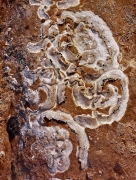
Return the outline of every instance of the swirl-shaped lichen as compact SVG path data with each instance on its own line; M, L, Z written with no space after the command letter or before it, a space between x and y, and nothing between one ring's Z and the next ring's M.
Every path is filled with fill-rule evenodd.
M79 4L79 1L60 1L57 3L50 0L46 0L40 1L30 0L30 5L38 5L39 7L37 12L40 19L45 19L45 21L41 27L41 41L33 43L29 42L27 46L30 53L39 53L44 50L45 56L41 62L41 66L31 72L27 66L22 73L24 78L24 100L33 105L38 104L38 108L34 111L31 109L27 109L29 113L29 118L32 116L36 116L36 120L40 125L42 123L44 116L50 120L53 119L67 123L70 128L76 133L79 141L79 145L77 155L81 163L81 167L83 168L87 167L87 162L89 143L87 136L85 132L85 128L94 129L103 124L110 124L121 119L126 111L127 103L129 95L128 90L128 78L119 68L118 59L121 58L121 53L119 52L119 48L112 35L111 31L103 20L97 15L90 11L75 12L63 10L59 19L55 14L61 9L65 9ZM82 114L72 117L72 115L61 111L55 110L55 107L58 106L65 101L66 95L66 87L70 88L72 92L72 96L77 108L88 109L92 110L92 114ZM46 151L46 144L43 151L46 155L49 172L54 174L63 171L67 169L69 165L69 160L65 168L61 171L55 163L54 165L50 164L54 159L50 150L49 155ZM56 3L56 11L54 11L54 22L49 15L48 10ZM44 102L40 102L39 94L41 90L44 91L47 97ZM32 85L39 79L40 80L37 90L31 90ZM51 128L43 127L49 132L49 138L53 127ZM71 149L67 155L62 157L62 161L67 158L71 151ZM37 140L33 145L33 147L37 147ZM47 157L51 157L51 159L49 164ZM39 133L35 135L39 138ZM108 109L106 113L104 109ZM70 142L68 146L71 146Z

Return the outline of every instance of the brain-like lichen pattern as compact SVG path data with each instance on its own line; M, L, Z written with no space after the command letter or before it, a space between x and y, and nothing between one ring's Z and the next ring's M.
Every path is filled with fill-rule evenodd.
M89 143L87 136L85 132L85 128L94 129L103 124L110 124L121 119L126 111L127 103L129 95L128 88L128 78L119 68L118 60L121 59L121 54L118 46L112 35L111 31L103 20L97 15L90 11L86 11L74 12L66 10L70 7L76 6L80 3L78 0L74 1L69 0L69 1L62 0L57 2L50 0L41 0L43 1L30 0L30 5L37 5L38 9L37 13L40 19L44 20L41 27L41 40L38 42L29 42L27 46L29 52L39 54L44 51L44 58L40 59L41 65L32 71L27 66L22 72L24 79L24 100L31 105L39 104L35 111L28 108L29 118L36 116L37 122L42 123L44 116L50 120L53 119L67 123L70 128L76 133L79 143L77 154L82 168L87 167L87 162ZM77 108L79 107L83 110L89 109L93 112L90 114L83 114L72 116L72 114L57 110L54 109L66 101L66 89L67 87L71 89L73 99ZM40 91L43 91L47 97L44 102L40 102ZM55 8L53 18L47 13L55 4ZM31 86L39 79L39 84L36 90L32 90ZM58 171L53 166L51 169L52 173L60 172ZM48 131L52 131L51 127ZM32 145L36 147L36 143ZM60 13L60 16L56 15Z
M52 175L56 174L58 172L63 172L68 169L68 168L70 164L69 156L73 148L71 141L69 139L69 132L62 128L56 127L58 126L51 127L39 126L39 124L34 122L29 126L29 128L27 122L23 127L21 133L22 137L21 141L25 144L25 147L28 146L26 138L27 140L28 136L30 140L31 137L34 137L35 139L31 146L32 157L30 157L34 160L36 160L37 156L40 156L45 158L46 159L47 167L48 172Z

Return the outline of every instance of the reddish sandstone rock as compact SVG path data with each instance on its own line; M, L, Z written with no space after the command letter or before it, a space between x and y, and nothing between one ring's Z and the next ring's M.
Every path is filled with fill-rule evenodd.
M9 141L9 137L7 132L6 131L6 127L3 122L2 124L1 122L0 127L0 179L5 180L10 180L11 178L11 145Z
M58 126L69 131L71 141L73 145L73 150L70 156L70 167L66 172L57 174L53 177L63 180L67 179L78 180L116 180L127 179L136 180L136 175L135 171L136 167L136 117L136 104L135 100L136 96L135 89L136 89L135 84L136 78L135 74L136 66L135 60L136 52L136 32L135 25L136 21L135 12L136 5L134 0L111 0L107 1L103 0L81 0L81 3L79 7L70 8L70 10L75 11L90 10L101 17L107 24L109 28L110 28L123 56L122 60L120 63L120 67L129 78L129 88L130 92L127 110L120 123L115 122L111 125L104 125L92 130L86 128L86 132L89 138L90 147L89 152L88 168L84 170L80 170L80 164L76 157L76 148L78 144L78 141L75 133L70 130L67 125L53 120L49 121L45 118L43 123L47 126ZM35 42L40 40L39 36L41 24L43 20L40 21L37 15L37 6L31 7L28 0L18 1L6 0L8 1L0 1L0 52L1 56L0 61L0 119L0 179L5 180L13 180L36 179L38 180L51 179L51 175L47 172L46 162L45 158L39 153L36 160L31 158L33 155L31 149L31 145L35 139L31 137L27 139L27 147L23 150L20 151L20 137L18 133L13 137L9 137L6 131L9 116L17 116L20 127L24 124L25 111L18 111L22 95L21 87L22 79L21 72L26 64L32 70L36 69L39 64L37 60L37 55L29 53L26 48L29 41ZM81 113L81 109L76 107L68 98L66 101L69 105L61 104L60 109L71 113L72 115ZM13 78L16 78L20 85L14 89L11 85L4 70L6 66L10 67ZM38 79L33 88L36 89L39 83ZM66 94L70 97L70 90L68 89ZM50 16L56 7L49 12ZM25 108L30 107L30 105L26 103ZM59 28L63 31L63 26ZM37 109L34 105L32 108ZM86 113L90 113L90 111L86 111ZM41 95L41 102L43 99ZM42 55L44 58L44 53Z

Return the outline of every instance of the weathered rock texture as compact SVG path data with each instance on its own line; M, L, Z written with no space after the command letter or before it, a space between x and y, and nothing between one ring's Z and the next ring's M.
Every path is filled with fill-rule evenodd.
M2 70L2 63L0 66L1 70L0 71L0 179L10 180L11 178L11 145L9 141L9 137L7 131L6 132L7 127L7 123L9 115L10 113L11 115L11 105L12 93L7 87L6 89L7 84L4 77L3 76L4 74Z
M85 132L87 133L88 139L90 146L88 156L88 163L86 169L81 169L81 165L76 156L78 141L75 132L71 131L67 124L54 120L49 121L49 116L44 114L45 118L38 122L43 123L49 129L53 126L61 130L64 128L64 134L58 137L59 141L55 147L60 155L64 155L67 150L66 145L71 147L68 151L67 162L64 174L62 168L64 159L58 162L57 158L60 160L56 154L56 162L61 166L52 170L52 158L48 158L42 152L43 144L50 145L49 150L54 153L52 145L56 140L47 140L39 132L37 137L34 130L39 125L35 124L35 117L31 118L32 127L31 125L28 132L25 128L22 132L22 127L27 127L28 113L25 109L37 110L37 106L24 100L28 94L24 98L24 89L22 83L24 80L22 73L25 67L29 67L30 70L34 72L40 64L37 57L44 58L44 51L39 54L29 52L27 47L29 42L38 42L41 40L40 33L41 24L45 21L38 18L37 12L38 6L30 6L28 0L19 1L15 0L8 0L6 1L0 1L0 84L0 179L5 180L14 180L35 179L39 180L50 179L57 178L63 180L67 179L78 180L119 180L123 179L128 180L135 180L136 178L136 118L136 88L135 84L136 78L135 72L136 68L136 4L134 0L81 0L79 6L70 8L74 13L78 11L92 11L105 21L112 32L113 36L119 47L122 57L118 59L119 69L125 73L129 80L129 99L126 111L120 122L115 122L110 125L104 125L100 126L95 129L90 129L86 128ZM90 110L84 110L75 104L70 95L71 91L69 88L66 90L67 100L55 109L70 112L71 116L83 114L92 114ZM46 96L41 88L39 92L40 96L39 102L42 103L46 100ZM33 91L37 90L41 80L37 79L33 86ZM67 143L61 143L65 133L69 132L69 137L67 134ZM55 7L48 12L51 18L55 11ZM32 150L32 144L34 144L34 150ZM25 134L29 135L25 139ZM44 138L40 140L37 138ZM52 139L51 134L49 137ZM62 98L60 102L64 99ZM9 134L8 137L7 130Z

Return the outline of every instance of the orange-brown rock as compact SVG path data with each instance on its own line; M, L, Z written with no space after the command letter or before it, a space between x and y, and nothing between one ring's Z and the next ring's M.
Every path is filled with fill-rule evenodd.
M70 167L65 173L58 173L53 177L63 180L69 179L76 180L135 180L136 178L136 120L136 84L135 86L136 78L136 4L135 0L81 0L79 7L71 7L70 10L75 11L90 10L101 17L107 24L111 30L116 41L119 47L123 57L119 63L121 68L128 77L129 81L129 99L127 109L125 114L119 123L115 122L111 125L104 125L92 130L86 129L90 145L88 162L89 166L88 168L81 170L80 165L76 157L76 153L78 141L74 132L64 123L53 120L49 121L45 117L44 123L47 127L54 126L58 126L69 131L70 136L69 138L73 145L73 150L70 156ZM39 54L33 54L27 51L27 45L30 41L36 42L40 41L40 29L42 21L40 21L37 15L37 6L30 6L29 1L25 0L20 1L16 0L0 0L0 180L32 180L36 179L39 180L50 179L51 175L48 173L44 156L37 154L37 159L33 161L32 157L31 144L35 141L35 137L27 138L25 150L20 150L20 134L15 134L14 138L9 136L7 132L7 123L10 116L18 116L19 126L21 127L25 122L25 110L20 111L19 109L22 98L22 69L27 65L32 70L36 69L40 64L40 60L36 61ZM68 105L62 103L58 109L70 112L70 110L73 117L75 113L81 114L81 109L76 107L68 98L66 101ZM12 87L8 78L8 73L4 70L8 65L11 70L12 77L17 79L18 83L18 86ZM41 102L46 99L41 91L40 98ZM92 110L83 110L84 113L90 113ZM33 89L37 88L39 82L38 80ZM41 52L40 58L44 57L44 52ZM30 107L30 105L26 103L25 108ZM121 81L117 81L115 84L119 85ZM68 88L66 94L71 93ZM58 13L58 17L60 16L61 10ZM60 26L61 32L64 28ZM52 15L51 11L48 12Z
M0 125L0 179L6 180L10 180L11 178L11 145L9 141L9 137L7 132L6 130L6 126L1 124Z

